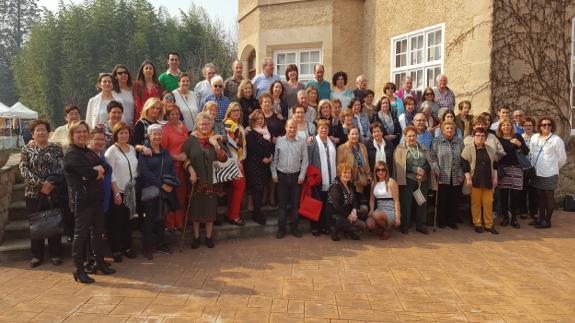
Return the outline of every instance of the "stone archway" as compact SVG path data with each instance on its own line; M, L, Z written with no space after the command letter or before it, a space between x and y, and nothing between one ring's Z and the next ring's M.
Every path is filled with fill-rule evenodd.
M244 77L247 77L249 79L253 79L254 76L255 78L256 72L256 52L254 47L250 45L246 45L248 46L245 46L241 54L240 59L246 68L244 70Z

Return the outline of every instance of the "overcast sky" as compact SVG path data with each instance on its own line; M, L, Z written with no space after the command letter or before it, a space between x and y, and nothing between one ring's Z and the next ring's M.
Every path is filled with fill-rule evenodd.
M157 8L160 6L166 7L173 16L179 14L179 8L185 11L190 7L192 3L204 7L210 15L211 17L220 19L229 30L234 24L236 19L238 8L238 0L147 0ZM58 7L58 0L38 0L39 7L45 7L52 11L56 11ZM65 3L81 3L83 0L64 0Z

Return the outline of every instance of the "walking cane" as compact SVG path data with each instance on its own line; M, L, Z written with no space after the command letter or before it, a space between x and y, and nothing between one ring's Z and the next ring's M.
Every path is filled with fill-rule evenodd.
M437 222L438 203L438 194L439 196L438 188L435 193L435 203L434 220L434 224L433 231L436 232Z
M184 224L181 237L179 253L183 252L183 250L185 239L186 229L187 231L188 216L191 206L192 199L194 192L194 188L195 184L191 184L191 190L190 195L188 199L188 204L187 209L185 215Z

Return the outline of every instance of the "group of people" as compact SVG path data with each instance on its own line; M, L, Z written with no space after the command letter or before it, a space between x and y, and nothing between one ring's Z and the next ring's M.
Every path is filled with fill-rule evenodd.
M213 64L206 64L202 71L205 78L192 89L189 75L179 69L179 53L172 52L167 55L168 70L160 74L150 60L143 61L134 80L126 66L118 65L109 73L99 74L96 86L100 93L89 100L84 119L77 105L65 106L66 124L52 131L49 122L40 119L31 124L32 140L22 149L20 169L25 181L26 204L30 214L59 204L64 217L64 233L73 244L74 278L83 283L94 283L88 272L110 274L115 272L104 259L104 241L108 243L114 263L137 256L132 244L132 223L136 221L142 233L142 255L151 261L155 252L171 253L171 247L165 238L165 232L181 232L189 219L193 227L192 249L200 247L201 226L205 227L204 245L214 248L213 230L218 204L226 204L228 221L239 226L246 224L239 214L246 203L256 223L267 224L262 206L279 206L277 238L281 240L288 232L299 238L300 202L306 193L321 204L319 219L310 221L313 236L328 234L334 242L346 237L359 240L361 231L376 231L382 240L388 239L394 226L406 235L414 222L416 231L427 234L428 201L435 196L437 226L457 229L461 218L457 208L464 195L470 195L472 221L476 231L498 233L493 223L494 200L498 204L503 226L520 227L518 217L530 215L536 228L550 228L559 170L567 161L562 139L554 134L555 124L552 118L543 117L536 121L519 110L512 112L505 105L498 109L498 121L494 123L486 112L474 117L470 101L460 101L455 112L455 96L443 74L437 77L437 86L417 94L410 77L405 77L399 90L394 83L387 83L377 102L365 76L357 76L355 89L348 88L348 75L342 71L335 73L331 83L324 79L324 68L320 63L314 67L315 78L305 84L299 81L297 65L287 65L284 82L274 73L275 65L271 57L264 60L261 73L251 80L243 78L243 67L240 61L233 62L231 77L224 81ZM214 164L230 164L230 159L241 174L226 182L216 184ZM54 266L61 264L61 236L48 238L48 253ZM40 265L44 258L44 239L32 240L31 268Z

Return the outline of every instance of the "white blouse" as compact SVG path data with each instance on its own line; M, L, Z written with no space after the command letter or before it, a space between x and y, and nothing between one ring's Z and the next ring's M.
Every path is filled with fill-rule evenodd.
M185 124L189 131L194 130L195 126L195 119L198 113L198 109L195 98L194 92L190 90L188 94L187 98L177 89L172 92L175 98L175 103L179 108Z
M551 134L552 137L545 144L546 138L541 138L541 134L535 134L531 137L530 144L530 148L531 164L534 165L537 175L541 177L550 177L559 174L559 169L565 165L567 161L567 159L564 142L562 140L558 135Z
M135 148L130 145L130 151L124 155L115 144L106 150L105 155L106 162L112 167L112 182L116 182L116 183L122 193L132 177L135 180L138 176L138 161ZM131 168L132 176L130 176L130 170Z

